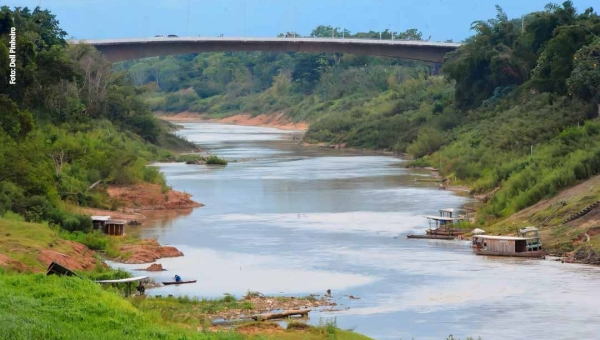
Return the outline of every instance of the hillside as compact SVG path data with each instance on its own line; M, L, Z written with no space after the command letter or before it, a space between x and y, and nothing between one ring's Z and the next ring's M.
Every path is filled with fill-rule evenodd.
M0 26L0 56L7 61L11 24L18 31L16 72L20 78L14 85L0 82L0 200L0 216L9 213L20 214L27 222L44 222L67 231L89 231L91 222L90 218L66 207L76 206L114 210L128 203L111 196L108 190L129 187L158 189L162 196L170 191L163 176L156 168L146 166L150 162L162 159L177 159L168 149L179 151L193 149L194 145L170 133L176 128L153 117L149 108L139 97L141 92L128 81L125 74L113 71L97 50L89 46L66 44L67 32L62 30L56 17L47 10L3 6L0 12L0 18L5 24ZM0 69L0 79L8 79L9 66Z
M0 218L0 267L23 272L45 272L51 262L55 261L73 270L80 271L87 271L105 267L104 263L99 259L95 252L81 244L63 239L56 230L52 230L47 225L23 222L18 216L12 216L12 219Z
M515 233L517 228L535 225L540 228L540 233L546 247L552 251L561 252L568 252L581 245L587 245L596 250L600 249L600 207L594 204L600 200L600 176L596 176L588 180L561 191L556 195L550 198L543 199L537 203L520 211L497 223L486 227L486 231L492 234L500 233L505 234Z

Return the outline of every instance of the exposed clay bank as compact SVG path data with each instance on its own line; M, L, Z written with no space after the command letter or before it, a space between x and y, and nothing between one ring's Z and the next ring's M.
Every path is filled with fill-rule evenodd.
M597 288L600 277L600 268L562 263L554 261L479 257L472 254L467 242L407 240L405 234L422 231L428 226L422 215L435 213L439 208L462 206L468 199L437 188L435 183L415 182L414 178L429 175L404 168L404 161L393 157L366 155L349 151L304 148L285 138L289 132L272 129L214 124L188 123L178 133L233 161L226 167L177 164L159 164L174 189L189 193L207 205L184 216L162 220L137 227L142 237L157 237L160 243L177 246L186 256L158 260L168 271L149 274L159 280L178 274L184 279L198 279L197 284L156 288L155 294L185 294L219 298L226 292L241 297L249 290L271 295L307 295L331 289L341 311L320 315L324 317L337 317L337 325L379 339L444 339L451 333L456 337L481 336L485 339L518 339L526 333L529 339L594 339L600 332ZM313 314L310 321L318 323L320 314ZM346 295L359 296L359 300L348 299Z

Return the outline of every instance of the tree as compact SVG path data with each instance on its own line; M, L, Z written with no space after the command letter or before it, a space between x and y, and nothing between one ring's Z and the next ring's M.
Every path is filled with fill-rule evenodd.
M287 94L290 90L292 84L291 73L289 70L280 70L278 75L273 78L273 87L275 94L279 96L283 96Z
M334 27L330 25L324 26L326 25L319 25L319 26L312 30L310 36L311 37L329 38L336 37L342 37L343 34L347 36L348 35L342 32L344 32L350 33L346 30L342 31L341 32L339 27Z
M585 46L579 50L575 54L573 58L573 70L570 77L567 80L567 84L569 93L585 100L591 100L595 102L598 108L598 114L600 118L600 39L596 39L592 44Z
M529 85L541 92L553 92L561 94L567 94L567 89L566 80L570 76L573 66L573 55L586 43L589 33L581 27L577 26L560 26L555 31L555 36L547 42L546 46L539 58L536 67L533 71L533 75Z
M88 45L75 45L69 47L69 52L73 60L78 63L80 75L78 83L78 89L79 97L86 107L85 111L90 117L97 118L106 113L108 108L107 104L108 93L108 89L111 82L111 72L110 65L95 48Z
M150 74L153 76L159 87L163 87L165 82L169 76L173 75L178 68L176 64L171 60L171 59L167 58L163 60L159 59L152 64L149 69Z
M128 69L128 72L134 85L136 86L140 86L144 84L148 76L148 69L146 65L147 64L139 63L134 65Z
M418 41L422 40L422 32L415 28L411 28L413 29L408 29L404 32L399 33L394 36L399 40L407 40Z

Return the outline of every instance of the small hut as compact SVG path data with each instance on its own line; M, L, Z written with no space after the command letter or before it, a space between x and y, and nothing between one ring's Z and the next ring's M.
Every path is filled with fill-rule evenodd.
M91 216L91 219L93 223L93 229L96 230L104 230L107 220L108 222L111 218L111 216Z
M105 234L113 236L123 236L124 234L125 227L126 221L120 220L107 220L105 224L103 231Z

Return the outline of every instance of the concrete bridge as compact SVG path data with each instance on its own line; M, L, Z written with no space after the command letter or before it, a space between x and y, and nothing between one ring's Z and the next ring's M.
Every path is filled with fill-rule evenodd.
M75 44L86 43L95 46L105 57L109 62L115 62L160 56L208 52L237 51L321 52L330 53L334 52L391 57L438 63L442 62L445 54L458 48L461 44L420 41L324 38L265 38L201 37L156 37L154 38L90 40L71 41Z

